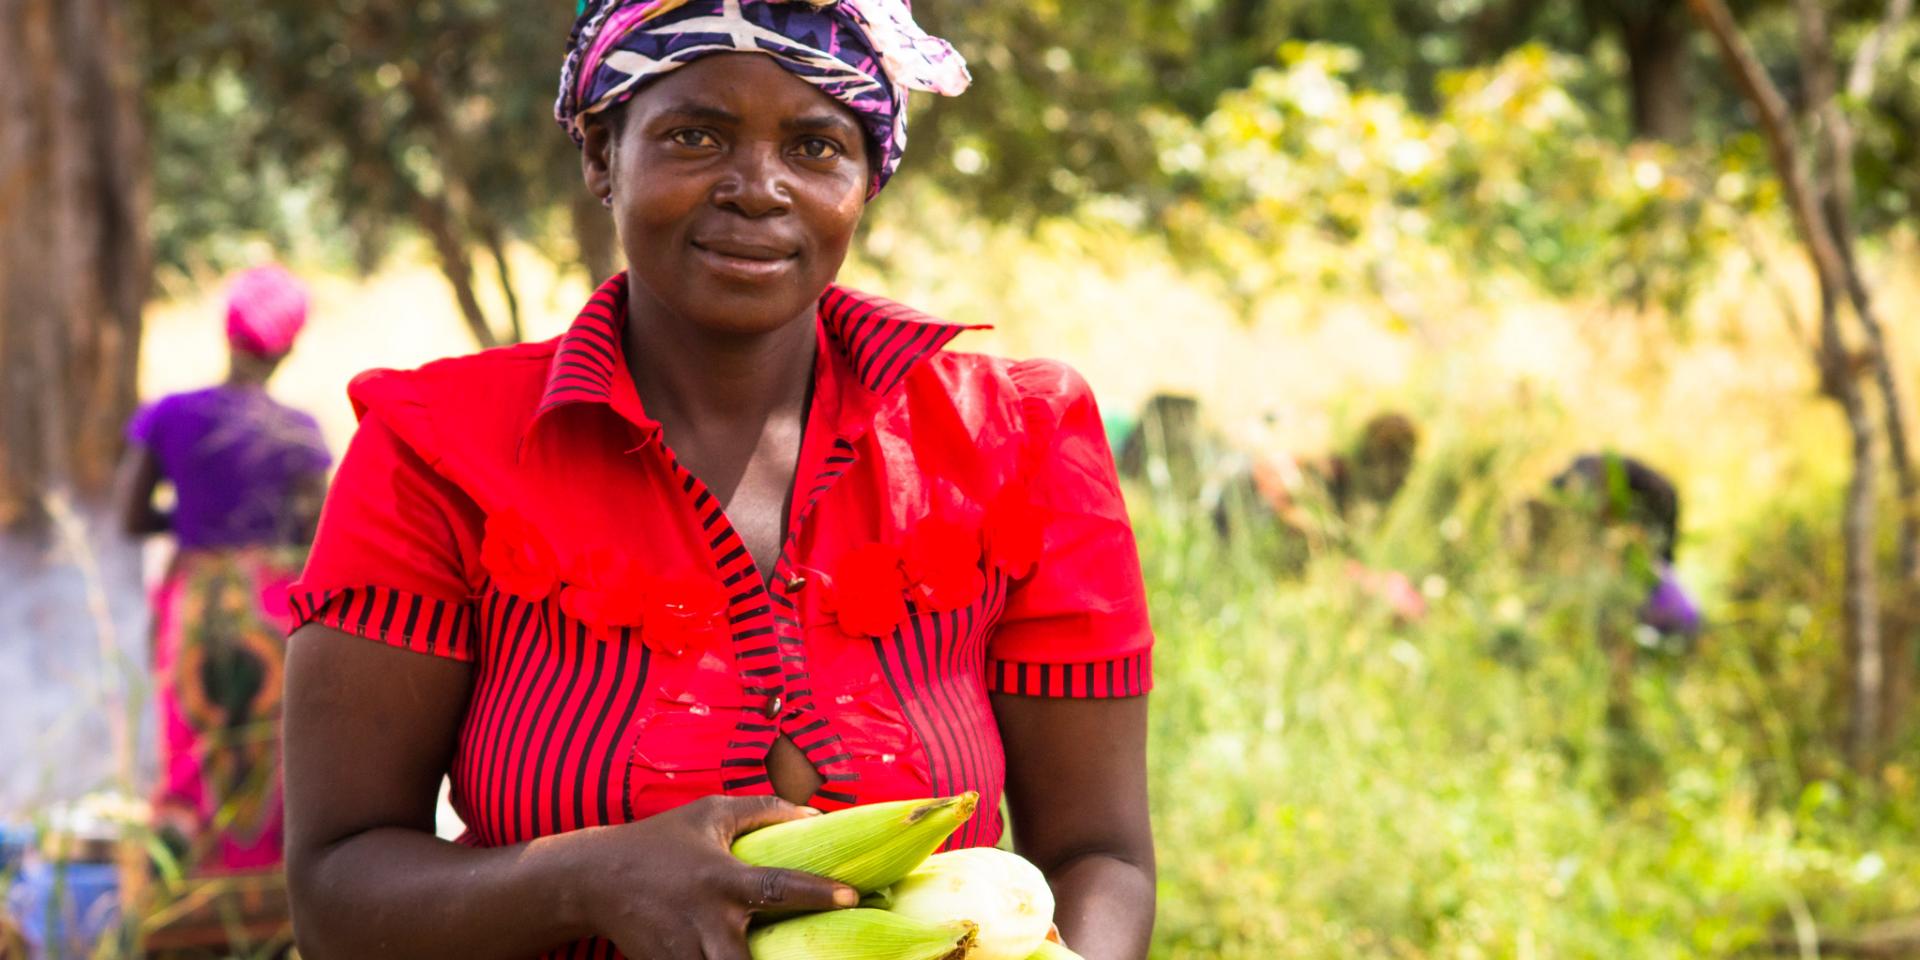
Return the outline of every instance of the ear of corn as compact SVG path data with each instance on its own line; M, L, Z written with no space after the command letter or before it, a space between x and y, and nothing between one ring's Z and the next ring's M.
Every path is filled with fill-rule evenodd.
M769 826L741 836L731 845L734 856L751 865L804 871L833 879L867 894L886 887L915 869L973 814L979 795L969 792L954 797L871 804Z
M970 921L929 923L878 910L858 908L804 915L764 926L749 932L748 947L753 960L962 960L971 953L978 927Z
M1051 940L1042 941L1041 947L1029 956L1027 960L1084 960L1078 954L1062 944Z
M890 889L890 911L930 922L964 919L979 924L978 960L1027 960L1049 934L1055 902L1046 878L1038 868L1015 853L993 848L977 847L934 854Z

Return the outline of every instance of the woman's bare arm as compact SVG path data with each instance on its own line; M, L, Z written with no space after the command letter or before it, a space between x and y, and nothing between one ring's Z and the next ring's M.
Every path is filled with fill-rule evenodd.
M171 529L171 517L154 506L154 495L163 476L157 458L150 447L140 443L131 443L118 465L114 489L115 512L124 533L133 538L166 532Z
M1138 960L1147 956L1155 903L1155 863L1148 806L1145 759L1147 697L1089 700L995 694L992 700L1007 755L1007 794L1017 849L1047 874L1056 898L1056 921L1067 944L1090 960Z
M710 798L636 824L586 829L501 848L469 848L433 837L435 800L471 696L471 666L389 647L311 623L293 634L288 658L285 735L289 878L300 950L312 960L441 957L508 960L528 957L594 934L614 940L628 956L682 960L748 960L743 938L749 916L759 909L821 909L849 905L858 895L821 877L744 866L727 853L735 834L804 814L777 798Z
M285 764L289 870L294 910L303 954L321 960L331 957L526 957L589 934L580 905L570 896L568 843L483 850L464 848L433 837L435 801L470 694L472 666L383 646L324 626L308 624L289 641L285 726Z

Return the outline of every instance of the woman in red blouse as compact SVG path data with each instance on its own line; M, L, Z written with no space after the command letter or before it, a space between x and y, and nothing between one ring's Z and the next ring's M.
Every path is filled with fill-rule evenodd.
M967 76L951 48L914 28L901 0L621 0L589 5L571 41L558 114L582 142L585 183L610 206L630 269L601 286L561 338L357 378L348 391L361 422L330 495L294 605L302 623L289 652L286 738L290 876L302 951L308 957L612 957L745 960L744 931L754 912L851 906L853 891L812 875L747 867L728 855L731 838L754 827L858 803L979 791L984 801L952 845L996 844L1004 789L1017 847L1050 877L1062 936L1091 960L1144 957L1152 925L1154 871L1143 762L1151 635L1135 549L1094 402L1083 380L1057 362L1015 362L943 349L962 329L833 283L864 208L899 161L908 88L957 93ZM436 787L445 774L469 831L454 844L433 837Z

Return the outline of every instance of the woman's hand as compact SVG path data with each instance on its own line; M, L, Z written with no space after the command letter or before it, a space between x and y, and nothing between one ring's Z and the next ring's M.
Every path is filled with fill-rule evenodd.
M760 827L819 814L774 797L711 796L639 822L592 831L597 865L587 901L590 921L600 935L613 941L626 956L651 960L750 960L744 936L750 916L761 911L810 911L852 907L858 903L859 893L847 885L799 871L749 866L730 855L733 839Z
M812 910L854 905L851 888L810 874L751 867L730 856L732 839L752 829L805 816L811 812L771 797L711 797L639 822L564 832L496 848L467 847L434 838L435 796L452 759L474 681L472 665L397 649L314 623L296 631L288 653L286 726L289 879L302 956L317 960L393 960L455 956L465 960L523 960L596 935L611 939L633 960L748 960L744 937L748 917L761 910Z

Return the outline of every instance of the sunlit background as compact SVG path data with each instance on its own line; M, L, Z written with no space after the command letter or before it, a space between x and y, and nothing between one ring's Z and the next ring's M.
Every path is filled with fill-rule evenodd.
M972 61L975 89L916 113L904 171L873 205L842 281L958 322L992 324L953 348L1065 359L1093 382L1117 445L1150 441L1129 484L1158 633L1151 758L1161 879L1156 958L1825 956L1862 944L1920 957L1920 729L1908 704L1920 653L1920 586L1899 565L1901 503L1868 338L1849 306L1836 314L1875 430L1879 618L1888 661L1877 729L1850 727L1857 686L1841 527L1852 463L1848 423L1822 383L1820 283L1758 121L1714 41L1681 4L1646 0L1167 0L921 0L916 13ZM452 0L405 4L149 0L128 5L150 155L153 295L144 312L137 392L150 399L223 376L222 282L233 270L273 258L314 286L312 323L271 389L319 418L336 454L354 429L343 388L353 374L561 332L614 256L601 210L580 191L576 154L548 113L571 4ZM1905 3L1749 0L1731 11L1797 123L1795 144L1816 185L1830 182L1827 131L1844 122L1854 144L1842 232L1890 343L1886 366L1911 422L1920 358L1920 25ZM0 820L31 825L88 793L139 791L102 745L109 726L142 694L142 600L131 550L99 531L65 539L41 568L20 543L0 552L27 587L0 603ZM1669 644L1630 623L1637 598L1604 539L1574 564L1541 562L1527 509L1577 454L1628 453L1671 478L1683 501L1676 569L1706 621L1692 641ZM1354 451L1365 421L1400 412L1419 428L1411 475L1391 501L1344 512L1313 508L1305 529L1228 497L1254 464L1315 464ZM119 662L100 654L74 544L91 542ZM1157 394L1197 399L1199 424L1170 438L1140 413ZM1818 123L1820 50L1835 61L1833 109ZM1808 51L1809 9L1830 20L1830 42Z

